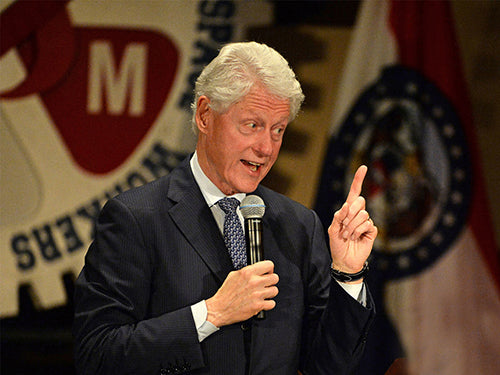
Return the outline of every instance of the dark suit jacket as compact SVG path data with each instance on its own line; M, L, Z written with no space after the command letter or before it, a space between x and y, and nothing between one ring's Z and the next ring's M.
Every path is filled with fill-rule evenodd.
M166 177L118 196L105 205L97 222L95 239L85 258L85 265L76 283L74 333L76 341L76 367L81 374L165 374L176 373L228 375L251 374L279 374L296 375L299 368L305 374L349 374L357 366L362 352L368 327L373 316L373 308L366 309L346 293L329 275L330 258L321 224L314 212L267 188L259 187L254 193L262 197L267 206L263 221L265 258L273 261L279 278L276 306L262 321L252 320L223 327L199 344L190 306L214 295L233 267L221 234L192 174L187 160Z

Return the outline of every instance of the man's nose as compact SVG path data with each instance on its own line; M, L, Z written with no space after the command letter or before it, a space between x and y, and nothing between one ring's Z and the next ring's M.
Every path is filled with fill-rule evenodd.
M265 156L269 156L272 154L274 146L274 142L272 138L272 134L269 132L262 132L257 140L255 147L255 149L260 155Z

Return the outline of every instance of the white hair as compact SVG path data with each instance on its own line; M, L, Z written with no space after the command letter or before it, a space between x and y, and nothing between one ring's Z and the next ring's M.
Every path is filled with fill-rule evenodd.
M199 96L207 96L210 100L210 107L219 113L223 113L247 94L255 84L262 84L273 95L279 98L288 100L290 107L290 122L297 116L304 98L300 84L288 63L277 51L267 45L254 42L227 43L220 51L218 55L205 67L196 81L194 101L191 106L193 113L192 122L193 130L197 133L195 118Z

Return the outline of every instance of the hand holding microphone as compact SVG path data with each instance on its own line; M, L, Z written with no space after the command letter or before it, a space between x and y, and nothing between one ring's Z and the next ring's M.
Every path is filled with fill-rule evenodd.
M245 223L247 254L247 266L237 271L230 272L220 289L213 297L206 300L207 308L207 320L218 327L246 320L254 315L259 320L265 317L264 310L271 310L275 305L274 297L278 294L277 284L279 280L278 275L274 273L274 264L268 260L264 260L264 253L262 237L262 220L265 210L264 202L259 196L249 195L243 201L240 206ZM262 311L255 313L256 292L259 305L264 306Z

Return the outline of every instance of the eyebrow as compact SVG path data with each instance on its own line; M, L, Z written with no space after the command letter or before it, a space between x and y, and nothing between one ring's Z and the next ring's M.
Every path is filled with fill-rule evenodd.
M250 118L255 118L258 122L263 123L265 122L263 118L259 113L261 111L257 111L250 109L245 109L246 110L242 111L243 115L242 119L245 121L250 120ZM278 119L278 121L270 125L272 127L279 125L282 125L280 124L284 123L286 127L289 123L289 115L284 115L282 118Z

